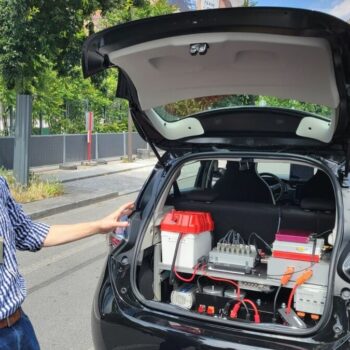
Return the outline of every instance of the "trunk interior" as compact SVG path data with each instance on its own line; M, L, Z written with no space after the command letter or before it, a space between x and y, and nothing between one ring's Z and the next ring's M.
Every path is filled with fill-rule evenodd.
M185 162L176 172L155 207L154 216L144 233L139 248L136 281L137 287L145 302L150 301L161 307L202 319L230 322L232 326L250 324L298 331L309 330L318 325L325 315L327 303L333 302L329 276L334 241L337 234L336 196L330 177L322 170L308 164L294 161L258 159L205 159Z

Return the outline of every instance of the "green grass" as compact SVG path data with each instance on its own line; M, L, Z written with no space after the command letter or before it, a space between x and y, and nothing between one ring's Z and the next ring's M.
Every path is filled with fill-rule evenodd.
M11 193L13 197L17 202L22 203L26 203L43 199L48 198L55 197L63 194L64 192L62 183L54 180L43 180L37 175L33 173L30 173L29 183L28 186L24 186L17 184L14 176L12 172L3 168L0 168L0 176L3 176L7 181L9 185Z

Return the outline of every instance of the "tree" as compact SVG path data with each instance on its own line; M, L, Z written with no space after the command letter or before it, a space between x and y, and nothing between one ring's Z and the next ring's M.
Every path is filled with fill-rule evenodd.
M158 0L154 1L146 0L122 0L110 5L110 9L106 11L104 18L104 26L107 27L114 25L120 24L126 22L143 18L156 16L173 13L177 8L169 4L167 0Z
M18 95L27 95L17 98L16 110L18 117L16 124L19 136L16 140L14 166L15 176L22 184L27 185L29 169L28 164L28 143L30 131L28 120L31 121L31 96L36 84L45 70L46 62L52 62L61 74L72 69L77 58L73 55L77 52L77 43L81 41L84 35L83 29L84 21L99 5L99 1L56 0L54 6L51 1L35 0L0 0L0 74L7 88L15 90Z
M115 98L115 90L117 82L117 74L112 70L103 72L86 81L82 77L80 63L82 44L87 35L95 31L90 16L97 8L106 16L103 22L106 27L130 20L173 12L175 8L168 5L165 0L160 0L151 4L148 0L122 0L118 1L106 0L81 1L73 0L59 0L54 3L40 0L0 0L0 115L5 125L12 113L16 94L30 94L33 98L32 127L39 125L39 129L33 128L34 133L40 133L44 121L48 123L51 133L73 133L86 131L84 116L87 106L95 112L95 129L100 132L111 131L124 131L127 127L127 102ZM8 135L10 126L4 132Z
M331 118L332 114L332 109L329 107L321 105L309 103L301 101L290 99L283 99L275 97L267 96L259 96L256 101L256 105L282 108L300 110L298 111L303 111L315 114L329 118Z
M80 59L81 43L84 39L85 35L83 31L84 23L88 16L100 6L99 1L56 0L53 6L51 1L33 0L0 0L0 72L8 88L13 88L19 93L31 93L35 82L35 78L39 76L48 61L52 62L59 73L70 72Z
M9 91L11 90L6 89L0 75L0 118L2 121L4 127L3 134L4 136L8 136L12 134L13 132L14 121L13 112L16 99L14 91Z
M198 113L212 109L224 108L236 106L250 106L255 105L256 101L258 97L250 95L219 95L217 96L212 96L202 97L184 100L173 103L168 104L161 108L157 108L157 112L159 112L165 119L170 120L175 116L180 117L185 117L192 114Z
M258 3L258 1L248 0L243 0L242 8L243 7L253 7L257 5Z

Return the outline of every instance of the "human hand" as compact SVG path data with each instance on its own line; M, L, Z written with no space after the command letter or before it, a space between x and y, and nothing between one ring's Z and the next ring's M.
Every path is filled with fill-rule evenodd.
M134 202L128 202L120 207L120 208L113 213L98 221L99 232L103 233L107 233L112 231L116 229L118 227L126 227L130 224L129 223L125 221L119 221L121 217L125 215L129 216L132 212L134 209Z

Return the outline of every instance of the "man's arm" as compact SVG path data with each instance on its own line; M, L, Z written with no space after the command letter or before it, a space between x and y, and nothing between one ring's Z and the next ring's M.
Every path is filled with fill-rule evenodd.
M112 231L118 227L124 227L128 226L128 222L120 222L119 220L121 216L126 215L130 215L135 205L131 202L122 206L115 212L100 220L90 222L74 224L70 225L52 225L50 228L43 245L45 247L53 246L75 241L98 233L106 233Z

